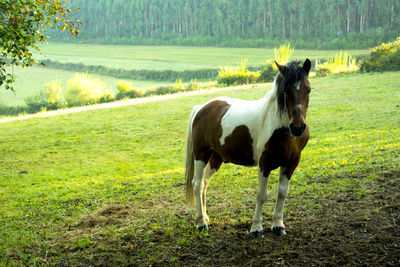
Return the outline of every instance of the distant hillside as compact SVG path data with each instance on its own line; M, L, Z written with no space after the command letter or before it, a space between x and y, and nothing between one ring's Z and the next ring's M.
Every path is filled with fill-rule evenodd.
M72 0L71 6L79 6L80 10L76 11L75 17L83 22L80 40L110 43L143 44L213 45L230 46L251 46L255 47L272 46L289 40L299 48L367 48L395 38L399 34L400 22L400 0L341 0L337 1L315 0L282 0L278 1L268 0ZM63 35L55 33L55 37Z

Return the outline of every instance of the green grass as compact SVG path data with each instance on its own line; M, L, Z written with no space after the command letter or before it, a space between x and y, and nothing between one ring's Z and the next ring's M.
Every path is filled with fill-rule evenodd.
M217 68L222 65L235 65L239 63L242 58L247 58L250 65L256 65L263 64L267 59L271 60L275 57L273 49L263 48L230 48L208 47L155 46L138 46L116 45L76 44L56 43L52 42L47 45L41 46L42 55L38 58L62 62L81 63L88 65L102 65L111 68L134 69L169 70L178 70L199 69L212 67ZM311 60L320 59L327 59L335 56L336 50L300 50L295 49L292 59L305 60L308 56ZM367 54L368 50L351 50L350 55L355 56Z
M1 123L0 134L0 265L36 265L40 264L61 265L122 265L126 264L147 265L177 261L182 250L194 248L201 242L212 242L208 236L194 232L193 210L183 206L184 190L183 168L186 124L192 106L221 95L250 99L261 98L270 86L240 90L205 93L201 95L111 109ZM311 213L319 209L325 198L349 190L365 195L368 190L378 190L374 186L374 178L377 172L399 171L400 149L400 111L399 72L373 74L355 74L311 79L312 89L308 119L311 130L311 138L292 180L288 208L306 210ZM211 182L209 190L209 213L214 229L226 227L235 229L251 219L256 193L256 169L225 164ZM264 226L268 226L275 196L277 174L275 170L270 179L271 196L264 210L267 216ZM369 179L358 179L365 176Z
M75 72L45 68L35 67L28 68L15 68L13 72L17 77L16 81L14 84L15 93L0 87L0 103L10 106L25 105L24 98L34 95L44 88L44 84L55 80L59 80L65 90L67 86L67 81L74 76ZM142 81L128 80L133 83L135 88L146 89L169 84L168 82L146 81ZM109 76L93 75L101 80L105 83L106 87L111 89L116 92L116 83L121 80Z

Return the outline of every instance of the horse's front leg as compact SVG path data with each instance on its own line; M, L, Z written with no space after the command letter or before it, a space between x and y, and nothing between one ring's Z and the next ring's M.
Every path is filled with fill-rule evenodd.
M273 221L272 230L273 234L277 235L278 236L286 235L285 226L283 222L283 215L284 203L288 192L289 182L290 177L287 177L286 170L286 168L282 167L280 168L279 185L277 191L277 198L273 217Z
M194 163L194 176L192 181L196 202L196 224L199 231L205 230L208 228L205 216L204 217L205 211L205 210L203 198L204 189L205 185L204 176L204 170L206 165L207 164L200 160L196 160Z
M262 215L262 211L263 205L266 201L268 198L269 193L268 188L268 186L269 172L265 173L259 169L258 178L258 190L257 194L256 205L254 213L252 220L252 226L250 231L255 237L259 238L263 238Z

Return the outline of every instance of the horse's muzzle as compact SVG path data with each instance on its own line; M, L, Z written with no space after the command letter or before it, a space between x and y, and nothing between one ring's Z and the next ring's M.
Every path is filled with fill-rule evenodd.
M299 137L303 135L304 131L305 131L307 126L306 123L304 123L299 127L296 126L292 123L289 124L289 129L292 134L297 137Z

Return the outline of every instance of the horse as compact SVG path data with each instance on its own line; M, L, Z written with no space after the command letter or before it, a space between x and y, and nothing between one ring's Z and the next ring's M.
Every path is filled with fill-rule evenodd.
M290 179L300 160L301 153L308 141L310 135L309 128L306 122L306 116L311 88L308 78L312 62L307 58L301 67L299 62L293 61L284 66L275 62L279 71L274 80L271 90L261 99L249 101L233 98L222 97L213 99L202 105L198 105L193 108L189 120L187 133L185 165L186 193L186 203L193 203L195 197L196 207L196 224L199 231L207 231L209 219L206 210L206 191L212 176L218 171L222 163L231 163L244 166L258 166L258 188L254 213L250 233L257 238L263 238L262 213L262 208L268 197L268 178L271 171L280 167L279 183L271 230L274 235L279 236L286 235L285 226L283 222L283 209L288 190Z

